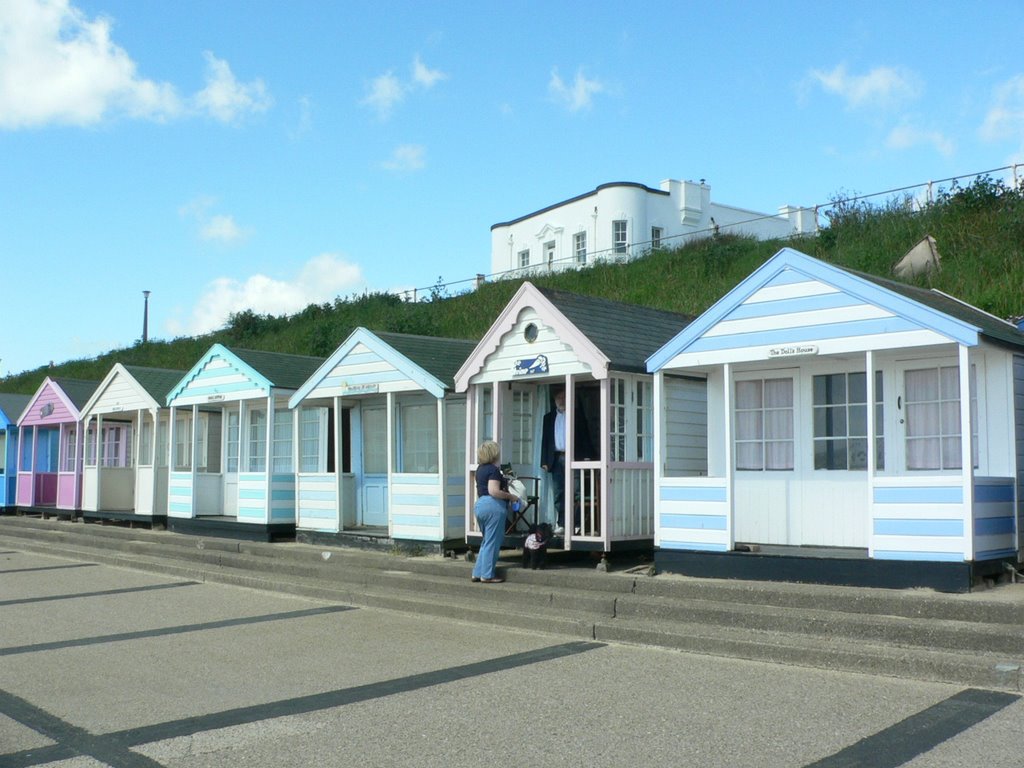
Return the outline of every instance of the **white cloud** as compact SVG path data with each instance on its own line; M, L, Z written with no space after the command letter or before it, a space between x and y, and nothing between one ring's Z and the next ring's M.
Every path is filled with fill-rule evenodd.
M1024 141L1024 74L1014 77L998 86L995 90L993 104L987 113L980 130L982 138L988 141L997 141L1009 138Z
M244 239L245 233L230 215L213 215L202 225L199 236L204 240L220 242L226 244L232 244Z
M361 268L336 254L324 253L307 261L292 279L277 279L261 274L256 274L242 280L226 277L217 278L207 285L187 322L169 321L167 330L171 336L203 334L220 328L227 323L230 314L249 309L259 314L283 315L297 312L312 303L321 303L332 300L339 295L346 295L366 288Z
M215 198L208 196L200 196L179 207L179 213L182 217L194 220L199 224L199 235L202 240L221 243L227 245L235 244L247 238L249 233L238 224L232 215L224 214L216 214L211 212L217 202Z
M111 23L107 18L90 19L66 0L2 0L0 7L0 127L13 129L55 124L85 126L95 124L112 113L158 120L178 115L183 107L173 86L138 77L135 63L124 49L110 39Z
M581 67L579 68L571 85L567 85L560 76L557 69L553 69L548 86L549 92L555 100L561 103L571 112L575 112L585 109L589 109L592 105L594 95L603 92L605 88L604 84L598 80L586 78Z
M811 80L817 82L825 91L839 96L845 101L848 108L897 106L920 95L921 87L918 77L913 73L906 70L889 67L877 67L863 75L853 75L848 73L845 65L841 64L830 71L812 70L810 74Z
M893 129L889 134L886 140L886 146L891 149L899 150L910 149L920 145L930 145L941 155L948 157L952 155L955 149L953 141L940 132L922 130L905 123Z
M390 71L373 79L369 86L369 94L360 102L375 110L382 121L389 118L395 107L399 103L405 98L406 88L393 73Z
M206 87L197 93L194 100L199 110L224 123L235 122L244 115L266 111L273 104L261 79L256 79L247 84L239 83L227 62L219 59L207 50L204 55L207 64Z
M418 55L414 58L413 67L413 78L414 82L426 88L432 88L437 82L448 78L447 74L439 70L432 70L427 67Z
M396 171L412 171L419 170L425 167L425 147L420 145L407 144L396 147L392 154L390 159L381 164L386 169Z

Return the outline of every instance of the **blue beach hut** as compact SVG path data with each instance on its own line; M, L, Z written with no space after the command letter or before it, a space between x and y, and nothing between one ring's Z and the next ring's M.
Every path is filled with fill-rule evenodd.
M324 361L320 358L231 348L216 343L168 394L166 403L170 410L168 505L168 530L260 540L293 537L296 520L293 422L288 400Z
M0 510L5 511L16 507L16 492L18 461L18 420L32 399L28 395L0 393Z
M656 561L660 570L741 578L771 578L895 587L922 586L957 592L1020 561L1021 491L1024 468L1024 335L1012 325L947 295L843 269L784 248L649 358L648 369L655 374ZM707 407L700 424L674 418L681 385L700 381ZM704 465L683 470L678 456L696 447Z
M288 405L296 411L297 433L298 538L347 542L359 537L378 542L411 541L437 546L462 545L464 537L465 396L454 393L454 374L475 346L472 341L373 331L358 327L291 398Z

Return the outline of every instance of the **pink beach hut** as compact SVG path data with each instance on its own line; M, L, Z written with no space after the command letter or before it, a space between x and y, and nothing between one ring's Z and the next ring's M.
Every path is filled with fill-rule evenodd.
M19 433L19 450L16 494L18 507L26 510L73 516L80 506L82 477L82 453L83 437L78 425L82 409L97 387L98 382L64 378L47 377L33 396L18 421Z

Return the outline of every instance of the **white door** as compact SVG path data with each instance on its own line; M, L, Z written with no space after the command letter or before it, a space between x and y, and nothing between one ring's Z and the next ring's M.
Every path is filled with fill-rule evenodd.
M362 454L362 466L363 470L360 497L361 525L387 527L388 521L387 497L388 493L387 458L387 422L386 407L384 403L364 403L362 410L360 443Z
M226 413L227 425L225 443L223 514L230 517L237 517L238 478L239 462L240 430L240 414L238 410L233 410Z

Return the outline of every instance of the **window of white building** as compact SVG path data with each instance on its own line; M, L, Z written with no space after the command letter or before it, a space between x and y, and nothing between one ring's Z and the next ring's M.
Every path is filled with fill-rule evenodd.
M625 254L627 251L627 220L616 220L612 222L612 231L613 251L617 254Z
M662 244L663 232L664 231L662 227L651 227L651 248L654 249L660 248Z
M525 267L529 266L530 260L530 249L526 249L518 252L518 263L519 267Z
M549 268L552 266L555 258L556 246L556 241L549 241L544 243L544 260Z
M575 261L579 264L585 264L587 260L587 241L586 232L579 232L574 235L573 245Z

